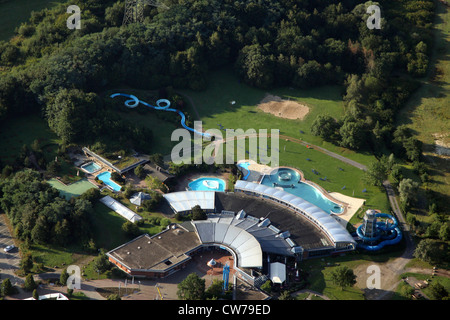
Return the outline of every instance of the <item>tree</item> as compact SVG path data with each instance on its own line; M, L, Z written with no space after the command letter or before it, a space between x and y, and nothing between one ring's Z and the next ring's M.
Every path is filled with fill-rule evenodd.
M31 253L27 252L28 253L24 254L20 262L20 269L26 274L28 274L31 270L33 267L33 259Z
M414 257L429 263L434 263L440 260L439 243L430 239L424 239L419 242L414 252Z
M205 212L200 206L201 205L197 205L192 208L192 219L195 220L206 220L207 218L207 216Z
M318 115L311 125L311 133L316 136L320 136L322 138L327 141L332 141L337 139L338 133L339 125L336 120L332 117L328 115Z
M134 223L130 221L123 222L122 229L126 234L128 236L134 237L140 234L141 233L139 227Z
M214 279L211 285L206 289L205 293L205 297L208 299L217 299L222 298L223 294L223 281L216 279Z
M444 241L448 241L450 238L450 225L447 221L447 223L442 224L439 230L439 238Z
M272 289L272 282L269 280L268 280L263 284L262 284L260 288L264 291L268 293L271 293Z
M395 182L398 183L403 179L402 168L400 165L396 164L394 164L391 171L391 175Z
M134 173L138 178L143 179L145 178L147 174L146 173L145 169L144 169L143 165L141 165L137 166L134 170Z
M37 220L36 223L31 232L31 237L32 241L39 244L46 243L49 236L49 228L47 220L44 216L40 216Z
M364 180L368 183L375 186L381 186L383 182L383 181L387 179L387 169L386 164L380 161L375 160L369 164L367 169L364 173Z
M109 25L119 27L122 23L123 17L123 13L124 5L123 1L121 1L114 3L111 7L107 7L105 11L105 20Z
M360 149L363 145L365 141L365 133L363 123L359 121L346 120L339 130L341 138L340 144L341 146L356 150Z
M399 191L400 201L405 203L408 204L415 198L419 185L418 183L409 178L408 179L404 179L400 181L398 188Z
M179 299L186 300L202 300L205 295L205 280L200 278L196 273L190 273L184 280L178 284L177 289L178 287L177 295Z
M259 88L268 88L272 85L273 79L273 70L274 72L273 64L270 59L267 46L262 46L259 44L252 44L244 47L241 51L236 63L237 69L246 83Z
M70 275L68 273L66 268L61 272L59 281L62 286L63 284L63 286L67 284L67 281Z
M410 299L411 297L414 293L414 288L409 285L405 283L401 286L400 290L400 294L405 298Z
M435 282L430 285L429 289L433 299L438 300L444 300L442 299L449 296L449 293L445 288L440 282Z
M109 270L110 266L109 260L105 253L103 252L102 252L94 259L93 264L94 270L97 271L97 270L101 273L105 272L105 271Z
M7 278L3 280L2 285L2 292L3 296L8 296L13 294L14 292L14 290L10 279L8 278Z
M37 284L35 283L34 278L32 274L28 274L26 277L24 284L24 286L25 290L30 291L32 291L37 288Z
M334 269L331 273L331 279L334 284L342 288L341 289L341 290L346 287L353 286L356 282L356 276L353 271L346 266L341 266L334 268Z
M39 295L37 291L37 289L34 289L32 293L32 297L36 300L39 300Z
M293 298L288 290L284 290L284 292L283 290L278 298L278 300L294 300L294 298Z
M65 219L63 219L61 223L61 221L57 221L53 231L53 237L52 242L56 244L65 245L68 243L70 234L70 229L69 222Z
M96 106L96 94L90 92L89 94L77 89L63 89L58 91L54 99L54 102L47 105L46 114L50 128L62 139L64 143L68 143L78 141L88 136L90 129L88 126L91 115L95 112Z

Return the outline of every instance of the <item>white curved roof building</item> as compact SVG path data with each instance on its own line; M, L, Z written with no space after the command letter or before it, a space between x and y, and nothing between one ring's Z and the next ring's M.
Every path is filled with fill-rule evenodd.
M264 197L282 204L292 209L306 217L327 234L334 243L336 249L354 249L356 246L356 242L346 229L336 220L332 216L313 204L301 198L283 190L255 183L241 180L238 180L235 185L235 191L239 191L255 195Z
M168 202L172 209L176 212L186 212L191 210L194 206L199 205L204 211L209 212L214 211L215 207L215 191L179 191L181 192L176 192L165 194L164 193L164 197Z

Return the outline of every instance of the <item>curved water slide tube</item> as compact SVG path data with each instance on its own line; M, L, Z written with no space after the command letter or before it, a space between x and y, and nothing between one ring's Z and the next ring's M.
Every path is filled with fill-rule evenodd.
M186 118L183 112L179 110L171 108L170 107L171 104L169 100L165 99L161 99L156 102L156 106L151 105L143 101L139 100L136 96L122 93L116 93L109 96L112 98L119 96L124 96L130 99L125 101L125 106L129 108L136 108L140 104L142 104L153 109L158 110L168 111L178 113L181 117L181 125L186 129L202 136L211 137L209 133L200 132L194 129L187 126L185 122L186 122Z
M358 246L366 250L371 251L376 251L382 248L387 245L392 245L396 244L400 242L402 238L402 233L398 226L398 222L396 218L391 215L384 213L379 213L375 215L377 217L390 219L394 222L391 224L386 224L383 222L377 222L377 228L383 231L391 231L391 234L387 236L382 236L384 237L378 236L373 238L365 237L362 233L362 225L359 226L356 231L358 236L365 241L378 241L381 237L382 241L376 245L369 245L362 243L358 244Z

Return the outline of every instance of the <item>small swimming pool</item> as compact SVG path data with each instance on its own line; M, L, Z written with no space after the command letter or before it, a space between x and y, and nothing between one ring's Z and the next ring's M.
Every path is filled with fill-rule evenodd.
M81 168L82 169L89 173L93 173L98 171L102 168L98 164L94 162L90 162L90 163L82 165Z
M322 192L313 186L303 182L301 182L301 175L296 171L289 168L279 168L278 170L274 170L270 175L266 175L262 181L261 184L272 187L281 187L285 191L301 198L315 205L328 213L343 213L343 207L327 198Z
M105 171L97 176L98 179L102 181L103 181L103 183L110 187L115 191L119 191L121 190L121 186L111 180L111 173L107 171Z
M200 178L193 181L188 184L190 190L197 191L218 191L222 192L225 191L226 184L224 180L217 178L211 178L207 177L209 178Z

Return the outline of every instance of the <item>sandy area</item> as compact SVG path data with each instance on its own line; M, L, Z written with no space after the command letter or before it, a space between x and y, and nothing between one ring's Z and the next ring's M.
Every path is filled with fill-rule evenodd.
M254 161L250 159L248 160L240 160L236 163L238 164L244 162L249 162L250 164L248 167L249 170L261 173L262 174L270 174L270 173L273 169L272 167L265 165L259 164Z
M348 196L336 192L332 192L328 194L334 198L340 201L344 202L348 204L347 209L347 211L343 214L335 216L339 218L338 220L342 225L346 226L347 223L358 210L364 203L366 199L361 199Z
M299 103L295 101L288 100L284 100L277 96L267 94L265 98L261 101L257 108L267 113L270 113L275 116L288 119L298 119L302 120L309 112L309 108L305 105Z

